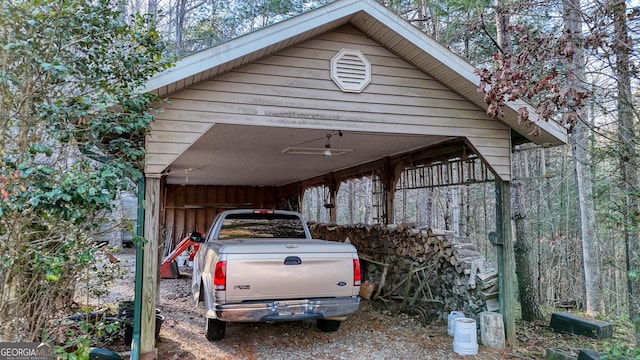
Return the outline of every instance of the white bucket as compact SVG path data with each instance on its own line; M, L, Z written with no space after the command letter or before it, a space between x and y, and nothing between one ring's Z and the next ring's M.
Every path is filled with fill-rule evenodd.
M449 315L448 316L448 334L451 336L455 335L454 334L455 323L455 319L464 317L464 313L461 311L451 311Z
M189 253L185 251L178 256L177 257L177 262L178 266L182 266L186 265L186 264L189 259Z
M478 351L477 334L476 321L469 318L457 318L455 322L453 347L453 351L460 355L476 355Z

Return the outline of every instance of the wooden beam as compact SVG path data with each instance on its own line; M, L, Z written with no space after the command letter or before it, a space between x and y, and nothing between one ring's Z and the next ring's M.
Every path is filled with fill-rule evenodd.
M499 298L500 311L503 316L506 342L510 345L515 345L516 341L515 330L516 293L515 286L516 283L514 251L510 217L511 198L510 193L510 184L497 178L496 183L496 241L498 256Z
M146 177L145 182L145 195L144 236L146 240L144 247L143 279L142 292L141 331L140 348L141 358L146 360L157 359L157 349L155 348L156 306L156 301L158 293L159 269L159 235L160 205L161 199L160 187L161 179L158 177Z
M299 182L302 188L307 188L324 184L329 175L339 183L350 178L355 178L372 173L374 171L379 170L390 164L394 167L401 167L401 171L406 167L416 166L422 164L429 164L434 161L446 161L452 158L461 157L461 158L476 153L462 138L456 138L413 151L388 157L383 158L349 168L327 174L314 177Z

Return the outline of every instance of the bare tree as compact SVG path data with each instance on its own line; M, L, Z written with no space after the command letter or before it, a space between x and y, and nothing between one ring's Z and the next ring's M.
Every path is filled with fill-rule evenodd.
M543 318L537 296L531 256L532 242L525 228L525 204L523 192L523 180L520 174L523 163L520 159L522 153L516 150L512 160L513 178L511 185L512 206L511 211L512 225L515 229L514 254L517 271L519 298L521 306L522 318L527 321L532 321ZM495 15L498 49L506 56L511 56L512 46L511 36L507 31L510 21L508 9L502 0L495 0L496 10Z
M152 16L156 17L158 14L158 0L148 0L147 13Z
M580 222L580 232L582 243L583 274L584 280L585 309L588 314L593 314L601 311L600 293L598 277L599 262L597 257L598 247L595 229L595 213L590 155L589 127L586 123L588 108L582 108L582 117L577 117L571 138L571 143L573 151L576 180L579 199L578 203ZM567 41L573 49L573 54L566 65L568 70L567 82L570 88L581 89L585 81L584 71L585 67L582 46L582 35L581 5L580 0L563 0L563 8L564 30L567 37ZM575 104L567 104L571 107Z
M625 195L623 209L623 215L626 220L623 228L626 251L626 267L628 275L628 285L629 317L636 323L635 339L636 345L640 347L640 323L638 319L640 315L640 280L634 275L640 268L640 260L638 256L640 252L640 240L636 226L640 212L640 206L637 193L638 187L638 154L635 143L637 139L632 101L630 56L632 45L632 41L628 33L626 10L626 4L624 0L616 0L609 3L608 11L613 20L614 36L612 47L615 55L615 65L614 70L617 81L617 91L618 139L621 147L619 156L621 176L621 190Z
M523 24L509 27L510 32L518 35L518 50L516 54L503 53L495 56L498 66L491 70L484 69L477 72L481 79L480 90L489 87L485 99L488 105L488 114L494 116L502 115L502 109L507 101L523 98L533 104L538 118L543 121L558 120L572 131L571 139L574 153L574 162L577 185L580 226L580 237L582 241L584 279L585 306L588 313L597 312L599 290L597 278L598 271L597 248L595 233L595 216L588 148L590 144L586 124L582 121L586 112L585 103L588 93L584 88L584 57L582 47L584 43L581 34L580 0L563 0L563 31L557 35L553 32L532 31L530 26ZM526 108L520 108L519 113L520 122L530 122L530 114ZM531 135L535 135L538 130L533 130Z

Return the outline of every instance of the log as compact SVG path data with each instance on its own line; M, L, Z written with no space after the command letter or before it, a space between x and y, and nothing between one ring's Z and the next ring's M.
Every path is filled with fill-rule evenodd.
M505 335L503 319L500 313L484 311L479 314L480 328L480 333L481 341L483 345L490 348L501 349L505 348Z
M479 280L483 282L490 281L496 279L497 279L498 275L497 270L496 272L493 268L492 270L487 271L476 274L476 278L477 276Z
M382 290L385 285L387 275L389 267L389 264L385 264L383 270L381 277L380 283L374 295L374 298L377 298L380 294Z
M487 299L486 302L485 301L487 311L498 311L499 309L499 298L495 297L497 298Z
M425 303L432 304L443 303L442 308L432 310L443 320L450 310L462 310L473 316L484 310L493 308L497 298L492 298L497 290L497 273L485 261L481 254L475 250L474 245L464 239L454 238L452 232L418 229L405 225L392 226L362 225L342 226L315 224L312 230L314 234L326 235L319 237L331 240L350 238L352 243L358 250L362 261L366 261L376 265L366 267L367 279L378 283L370 297L380 299L390 306L394 303L395 311L399 308L412 309Z
M409 291L411 287L411 281L413 277L414 270L413 268L413 264L412 262L406 281L405 289L402 304L401 302L400 308L401 312L404 309L408 299L409 293Z

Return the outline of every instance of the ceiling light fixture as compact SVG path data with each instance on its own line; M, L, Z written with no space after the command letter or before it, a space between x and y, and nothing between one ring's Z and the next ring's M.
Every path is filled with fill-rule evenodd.
M325 150L323 151L323 155L326 157L331 157L332 155L332 153L330 147L330 139L331 135L329 134L327 134L327 141L325 145Z
M321 155L327 157L333 157L343 155L354 151L354 149L338 148L331 147L330 141L331 137L337 135L341 137L343 135L342 131L335 131L332 133L328 133L322 138L318 138L308 141L303 142L296 145L284 148L281 152L283 154L312 155ZM320 141L324 138L327 138L324 146L320 145L319 147L301 147L300 145L310 144L311 143Z

